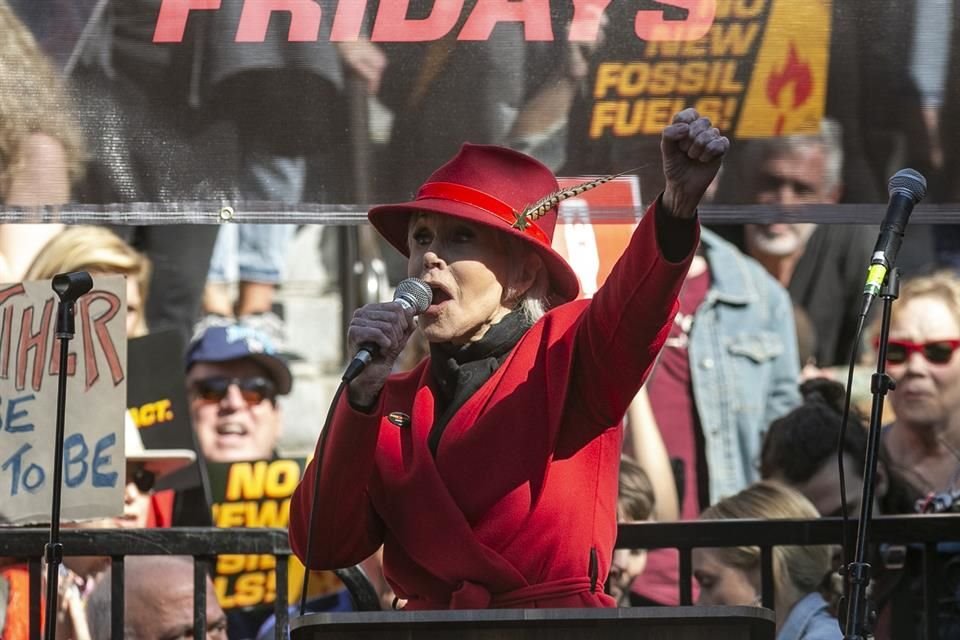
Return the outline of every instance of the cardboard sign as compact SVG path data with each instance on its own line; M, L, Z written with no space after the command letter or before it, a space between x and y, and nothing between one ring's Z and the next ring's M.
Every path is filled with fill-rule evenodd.
M68 348L61 518L67 520L109 517L121 514L125 475L124 450L124 408L126 389L125 279L120 276L95 277L92 291L78 299L75 309L75 335ZM60 342L55 336L59 303L49 281L0 285L0 487L0 524L48 523L52 500Z
M176 329L152 333L129 341L127 401L128 412L139 430L147 449L186 449L195 451L199 449L191 422L185 388L184 347L181 335ZM196 462L158 481L157 489L186 489L201 485L201 465Z
M695 40L638 42L632 38L611 42L591 79L592 104L589 109L589 138L629 138L635 136L659 136L674 114L687 107L694 107L722 130L740 139L818 131L825 105L831 26L831 0L729 0L716 3L714 17L704 37Z
M553 248L564 257L573 268L581 284L581 297L590 298L604 281L627 245L636 226L636 222L624 222L633 217L641 202L639 183L637 176L621 176L597 188L561 202L559 222L554 234ZM587 181L589 177L574 178L558 178L561 187L565 188Z
M306 464L305 458L226 463L207 463L214 503L212 509L214 527L273 527L287 529L289 518L290 498L299 482ZM276 558L272 555L220 555L217 560L214 583L219 602L224 609L246 608L272 604L276 598ZM333 572L312 572L309 586L311 598L329 594L344 588ZM288 594L291 603L298 601L305 567L295 558L291 556L288 572Z

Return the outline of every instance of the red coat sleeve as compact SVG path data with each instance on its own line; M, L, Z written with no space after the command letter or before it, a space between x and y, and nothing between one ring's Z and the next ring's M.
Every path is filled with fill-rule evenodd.
M291 500L289 528L289 537L293 553L305 563L307 535L312 507L318 511L314 527L310 563L316 569L335 569L355 565L373 554L383 542L383 523L372 507L366 488L375 468L375 452L382 412L383 392L377 406L368 414L352 409L344 392L339 400L328 428L329 436L323 456L317 504L313 506L318 469L319 446Z
M577 403L592 423L611 426L619 422L645 379L665 341L677 310L677 298L699 240L699 226L696 222L676 225L657 211L655 202L648 209L634 233L628 246L590 303L577 330L570 399ZM670 237L671 244L690 248L688 254L675 263L664 256L658 234L679 233L693 233L686 243Z

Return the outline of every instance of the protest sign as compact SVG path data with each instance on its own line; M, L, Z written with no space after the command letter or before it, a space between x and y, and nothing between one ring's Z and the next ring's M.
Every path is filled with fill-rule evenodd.
M126 391L125 280L119 276L95 277L93 289L76 302L75 335L68 348L65 428L61 517L66 520L108 517L121 514L124 485L124 406ZM48 281L0 285L0 453L0 524L42 523L48 521L52 499L60 342L55 336L58 301Z
M590 298L605 280L627 245L636 225L630 221L641 202L639 179L635 176L621 176L597 188L561 202L559 224L554 235L553 248L567 260L576 273L581 285L581 297ZM589 177L575 178L557 178L561 188L567 188L588 181Z
M302 458L226 463L207 463L214 503L212 509L214 527L275 527L287 529L289 518L290 498L299 482L307 462ZM272 604L276 598L276 558L271 555L220 555L217 560L214 578L215 591L223 609L248 608ZM312 572L310 582L310 598L326 595L343 588L342 584L332 572ZM290 602L295 602L299 596L304 570L303 565L295 558L291 557L289 567L288 593Z
M195 433L192 427L186 394L182 336L176 330L166 330L131 339L128 346L128 370L127 403L128 411L139 430L147 449L185 449L198 451ZM158 481L157 489L186 489L201 485L201 465L196 462Z
M692 106L732 137L749 138L817 131L824 113L831 28L831 1L821 0L800 3L792 0L718 0L713 21L704 37L694 41L662 40L614 42L607 46L591 80L589 139L659 135L675 113Z

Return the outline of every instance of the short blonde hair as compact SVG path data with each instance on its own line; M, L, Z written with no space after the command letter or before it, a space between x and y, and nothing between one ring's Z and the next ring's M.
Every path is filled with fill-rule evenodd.
M960 278L951 271L940 271L932 274L904 280L901 284L898 301L892 306L891 314L894 319L901 313L905 303L917 298L930 297L940 300L951 312L958 324L960 324Z
M699 517L704 520L747 519L816 519L821 516L810 501L800 493L776 482L763 481L754 484L738 493L707 508ZM773 548L773 571L776 590L782 592L789 582L804 595L817 590L830 570L832 551L829 546L813 546L778 546ZM715 553L722 563L746 572L760 570L760 548L752 546L716 548Z
M28 268L25 276L25 280L47 280L60 273L82 270L95 273L124 275L136 281L145 305L148 295L151 266L147 257L134 249L117 235L103 227L81 225L69 227L47 242ZM141 320L133 335L143 335L147 330L141 314Z
M62 145L67 159L70 183L75 183L83 174L84 158L82 138L79 127L71 115L74 107L60 79L29 31L4 0L0 0L0 105L0 202L5 200L13 176L23 160L21 152L22 146L30 136L39 133L48 135Z

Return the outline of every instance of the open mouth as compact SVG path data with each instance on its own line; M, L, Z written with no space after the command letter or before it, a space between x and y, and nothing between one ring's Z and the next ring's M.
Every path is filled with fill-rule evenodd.
M432 296L431 306L438 305L450 300L452 297L448 291L437 285L431 284Z

